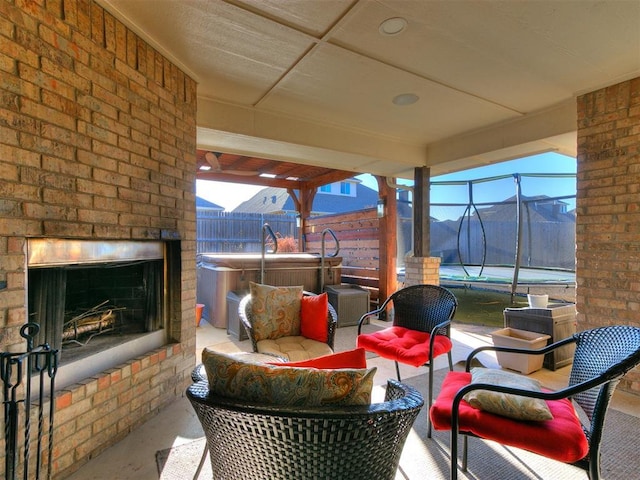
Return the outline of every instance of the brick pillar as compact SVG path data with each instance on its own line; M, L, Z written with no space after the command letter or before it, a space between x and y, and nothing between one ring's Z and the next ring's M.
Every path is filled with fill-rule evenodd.
M440 257L415 257L411 256L405 258L405 277L404 286L420 284L440 285L439 279Z
M577 147L576 265L578 326L580 330L613 324L640 326L639 314L640 302L640 176L640 77L577 97L578 128ZM624 376L619 388L638 394L640 390L640 369L635 369Z

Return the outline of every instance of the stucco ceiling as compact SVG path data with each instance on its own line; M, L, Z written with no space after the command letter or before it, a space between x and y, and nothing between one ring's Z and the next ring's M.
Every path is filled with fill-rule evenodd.
M547 151L576 156L576 96L640 75L640 0L547 0L530 1L368 0L100 0L101 4L198 82L198 148L395 177L412 177L414 166L428 166L435 175ZM406 29L395 35L382 35L378 29L384 20L396 17L406 19ZM397 94L413 93L420 98L415 104L398 106L391 101Z

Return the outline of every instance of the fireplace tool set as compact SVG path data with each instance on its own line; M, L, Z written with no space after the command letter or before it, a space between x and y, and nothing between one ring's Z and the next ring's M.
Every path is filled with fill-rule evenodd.
M20 329L20 334L27 342L27 351L18 353L4 352L0 353L0 374L3 385L3 397L5 432L5 479L14 480L20 475L20 457L22 457L22 477L26 480L45 478L50 479L52 474L54 398L54 382L58 365L58 351L45 344L34 347L34 340L41 327L36 323L27 323ZM47 460L46 477L43 477L43 457ZM36 431L36 437L32 439L32 426ZM33 447L35 459L31 461ZM32 413L37 414L37 418L32 419ZM46 458L44 456L46 442ZM31 424L36 421L36 425Z

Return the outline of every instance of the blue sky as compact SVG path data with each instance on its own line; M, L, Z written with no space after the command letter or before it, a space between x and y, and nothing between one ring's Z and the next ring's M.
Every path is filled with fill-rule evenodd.
M431 204L431 215L440 219L456 219L462 214L469 198L469 189L467 181L473 181L473 199L476 204L499 202L515 195L516 189L513 174L521 174L522 195L526 196L545 195L551 197L575 195L576 185L575 181L576 167L576 159L555 153L546 153L440 176L433 177L430 194ZM361 175L362 182L371 188L377 189L377 184L371 175ZM569 210L575 208L575 200L566 198ZM507 178L490 181L476 181L505 175ZM439 185L439 182L463 182L459 185ZM437 206L444 203L465 205L463 207ZM540 174L556 174L556 177L536 176ZM411 186L413 182L402 182ZM559 174L567 174L566 178Z

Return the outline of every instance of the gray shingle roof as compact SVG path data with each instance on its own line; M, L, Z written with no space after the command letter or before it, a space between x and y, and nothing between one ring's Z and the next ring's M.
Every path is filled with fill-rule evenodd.
M316 192L312 208L312 214L327 214L361 210L367 208L372 208L376 206L379 194L374 190L360 183L355 183L356 197L320 192ZM239 205L233 212L272 213L291 213L296 211L293 201L289 196L285 188L268 187L261 190L250 199Z

